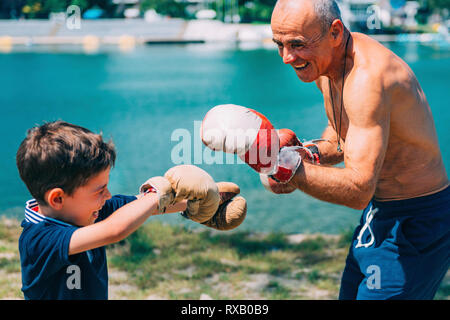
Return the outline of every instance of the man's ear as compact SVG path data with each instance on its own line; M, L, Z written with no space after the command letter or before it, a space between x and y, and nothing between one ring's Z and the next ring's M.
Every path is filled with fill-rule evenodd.
M55 210L59 210L62 209L64 202L64 198L66 195L62 189L60 188L54 188L46 192L45 199L48 205Z
M332 24L331 23L330 30L331 34L334 47L335 46L339 46L343 40L344 30L344 26L341 20L337 19L335 19Z

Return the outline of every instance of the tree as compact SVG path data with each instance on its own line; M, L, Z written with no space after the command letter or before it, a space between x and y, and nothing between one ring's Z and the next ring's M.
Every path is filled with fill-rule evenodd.
M239 0L239 13L241 16L241 22L251 22L255 21L262 22L270 22L272 12L276 2L276 0Z
M145 11L151 9L153 9L160 14L169 16L174 17L186 18L187 16L185 9L187 4L179 2L172 0L142 0L140 5L141 11Z

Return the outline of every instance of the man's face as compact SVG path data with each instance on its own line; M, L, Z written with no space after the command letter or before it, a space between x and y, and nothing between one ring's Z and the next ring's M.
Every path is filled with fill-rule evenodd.
M107 187L109 180L110 167L107 169L92 177L87 184L76 189L74 193L70 196L65 196L64 207L61 212L63 215L65 220L70 223L79 226L86 226L94 223L98 216L99 211L104 205L107 200L111 198L111 195Z
M282 57L284 63L292 66L300 80L306 82L312 82L325 73L331 62L331 48L328 42L329 33L323 31L321 25L315 17L314 9L310 3L306 1L299 4L303 7L276 6L273 12L271 24L273 35L273 41L277 44L280 56Z

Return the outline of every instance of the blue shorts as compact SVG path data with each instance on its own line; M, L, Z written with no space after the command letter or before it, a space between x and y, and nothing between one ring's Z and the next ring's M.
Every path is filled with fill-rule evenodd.
M379 300L384 299L421 299L432 300L442 280L449 268L450 260L450 186L443 190L432 195L404 200L383 202L372 200L362 214L360 224L356 229L353 237L342 278L339 299Z

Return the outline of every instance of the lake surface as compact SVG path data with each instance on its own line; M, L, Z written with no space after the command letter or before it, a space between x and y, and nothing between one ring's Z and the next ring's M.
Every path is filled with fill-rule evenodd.
M309 139L319 137L327 122L320 93L315 85L300 82L291 68L284 65L274 49L252 49L244 50L234 47L220 47L207 45L173 46L138 47L132 52L124 53L111 48L103 49L94 54L86 54L75 48L59 48L31 49L0 55L0 96L1 120L0 133L3 143L0 153L0 212L5 215L22 218L23 204L31 197L19 177L15 164L15 154L29 127L48 121L60 119L86 127L113 140L117 148L118 157L110 179L110 191L114 194L136 194L141 183L151 176L161 175L174 164L173 160L184 159L192 163L197 162L205 150L199 143L198 124L209 109L218 104L233 103L254 108L266 115L277 128L292 128L300 138ZM337 233L354 226L359 220L360 212L314 199L300 192L279 196L266 191L259 182L259 176L244 164L202 164L198 165L210 173L216 181L230 180L238 184L248 203L248 216L240 229L255 231L280 231L292 233L316 232ZM450 45L423 45L415 43L385 44L407 61L419 79L432 109L447 171L450 163L450 107L448 95L450 90ZM150 219L173 223L182 223L193 228L198 226L174 214ZM180 143L191 143L191 154L176 154Z

